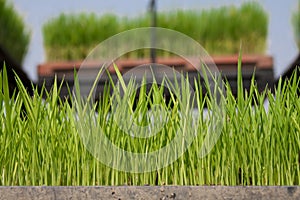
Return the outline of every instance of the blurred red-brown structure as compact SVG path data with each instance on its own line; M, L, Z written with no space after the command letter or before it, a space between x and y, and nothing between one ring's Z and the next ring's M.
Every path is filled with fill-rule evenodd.
M274 82L273 65L273 59L271 56L259 55L244 55L242 58L242 66L243 82L245 89L249 89L252 76L255 75L255 78L259 91L263 91L266 86L272 87ZM51 88L56 74L58 80L64 79L67 84L71 87L73 86L74 68L78 71L82 62L78 61L79 62L56 62L40 64L38 67L39 84L45 83L46 88ZM238 55L234 55L230 56L216 56L212 59L221 73L222 77L228 81L231 87L233 94L237 95L237 71ZM173 57L168 58L157 58L157 63L172 67L179 72L188 73L190 78L198 77L199 73L193 66L193 65L183 58ZM144 64L151 63L151 59L121 59L114 61L121 73L124 73L137 66ZM83 85L91 85L96 80L89 80L89 73L97 74L101 65L99 62L91 62L89 63L85 63L85 66L80 72L87 84ZM103 78L98 84L97 92L103 92L104 84L107 79ZM116 79L116 75L113 66L107 67L113 79ZM64 86L61 91L61 96L68 96L68 89ZM89 88L81 88L85 90Z

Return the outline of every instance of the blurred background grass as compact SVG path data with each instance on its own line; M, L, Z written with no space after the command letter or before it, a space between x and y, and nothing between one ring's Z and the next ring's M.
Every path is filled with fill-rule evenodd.
M266 46L268 30L268 16L266 12L258 2L245 2L240 7L232 6L226 6L204 10L180 10L164 12L159 12L157 18L157 26L172 29L183 33L191 37L200 43L211 55L226 54L236 54L239 52L241 43L244 54L264 54L266 50ZM93 14L82 13L80 14L61 14L45 23L43 27L44 46L46 50L46 57L48 61L67 60L80 60L85 58L90 50L95 47L98 43L117 33L134 28L150 26L151 21L149 13L135 17L119 17L113 14L107 14L100 16ZM149 55L146 50L139 50L145 52L134 53L127 55L130 57L143 57ZM170 54L159 51L157 56L170 56Z
M297 44L299 51L300 49L300 0L298 0L298 8L297 10L293 12L292 19L292 23L294 30L294 34L295 40Z
M13 5L9 3L5 0L0 0L0 46L4 49L8 51L9 51L9 55L18 63L21 64L23 61L28 49L28 47L30 40L30 30L26 27L21 15L18 14L13 7Z

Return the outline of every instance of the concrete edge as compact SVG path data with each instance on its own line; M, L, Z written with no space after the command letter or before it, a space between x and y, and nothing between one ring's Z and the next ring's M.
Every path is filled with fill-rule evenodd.
M284 200L293 199L300 199L300 186L27 186L2 186L0 189L0 200L14 200L18 199L22 200L33 199L37 200L42 199L100 199L160 199L164 200L171 199L286 199Z

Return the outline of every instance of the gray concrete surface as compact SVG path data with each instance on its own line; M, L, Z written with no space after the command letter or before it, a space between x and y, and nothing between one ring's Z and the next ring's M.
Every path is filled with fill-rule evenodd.
M14 200L18 199L23 200L38 200L43 199L44 200L60 199L118 199L122 200L127 199L159 199L163 200L172 199L282 199L286 200L291 199L300 199L300 187L279 187L275 186L261 187L247 187L239 186L235 187L227 186L168 186L121 186L117 187L105 186L89 186L85 187L81 186L75 187L68 187L64 186L60 187L53 187L41 186L27 187L23 186L17 187L5 186L0 188L0 200Z

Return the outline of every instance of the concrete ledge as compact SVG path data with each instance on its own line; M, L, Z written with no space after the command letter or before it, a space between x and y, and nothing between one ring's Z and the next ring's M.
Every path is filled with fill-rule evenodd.
M65 186L57 187L39 186L27 187L23 186L17 187L0 187L0 200L14 200L18 199L23 200L32 199L36 200L43 199L49 200L56 199L118 199L159 199L163 200L172 199L282 199L286 200L291 199L300 199L300 187L291 187L285 186L281 187L275 186L269 186L265 187L253 186L246 187L240 186L235 187L227 186L152 186L121 186L117 187L111 186L89 186L85 187L81 186L75 187L69 187Z

